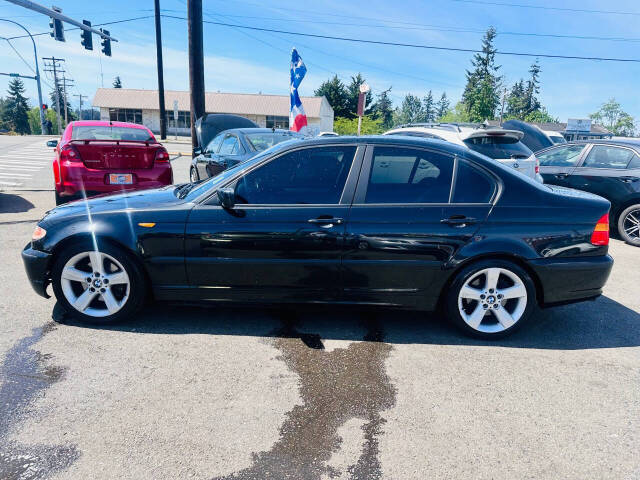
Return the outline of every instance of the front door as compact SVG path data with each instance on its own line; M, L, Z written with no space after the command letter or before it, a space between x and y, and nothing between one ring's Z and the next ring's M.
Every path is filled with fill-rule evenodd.
M341 256L343 252L345 228L355 183L350 177L357 176L361 164L354 145L340 145L305 148L287 152L256 167L227 186L234 188L237 202L233 209L223 209L216 197L193 209L186 226L186 265L189 282L200 298L248 301L330 301L338 298L341 290Z
M345 298L350 301L415 306L431 309L436 303L444 282L443 267L471 237L488 215L497 187L491 176L478 167L449 155L430 150L397 146L368 147L348 224L344 265ZM453 186L454 170L456 180Z
M569 186L568 178L578 164L587 144L572 144L570 145L564 145L553 147L538 154L537 157L540 163L540 172L545 183L567 187Z

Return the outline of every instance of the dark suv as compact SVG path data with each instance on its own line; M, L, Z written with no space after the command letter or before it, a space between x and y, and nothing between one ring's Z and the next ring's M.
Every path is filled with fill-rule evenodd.
M541 173L546 184L553 184L585 191L602 196L611 202L611 224L616 226L621 237L629 244L640 246L640 140L591 140L579 142L571 142L548 148L536 153L540 163Z

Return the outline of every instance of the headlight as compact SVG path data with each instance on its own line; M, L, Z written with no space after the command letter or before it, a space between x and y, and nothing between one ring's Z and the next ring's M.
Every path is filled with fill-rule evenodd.
M47 233L46 230L39 226L36 226L32 236L32 241L36 241L41 239L45 237L46 233Z

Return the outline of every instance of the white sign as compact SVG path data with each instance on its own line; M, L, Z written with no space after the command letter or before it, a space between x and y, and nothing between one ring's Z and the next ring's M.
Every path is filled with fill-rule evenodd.
M569 118L567 124L566 131L581 132L591 132L591 119L573 119Z
M173 111L174 121L177 121L178 119L178 101L176 100L174 100L173 105Z
M362 93L366 93L370 91L370 88L368 84L364 83L362 84L361 84L359 88L361 94Z

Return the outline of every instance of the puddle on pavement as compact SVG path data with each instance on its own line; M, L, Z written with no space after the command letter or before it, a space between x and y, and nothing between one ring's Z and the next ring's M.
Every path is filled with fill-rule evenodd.
M55 328L55 323L51 322L42 327L35 328L31 335L20 340L8 352L0 368L0 439L0 478L4 480L27 480L47 477L70 466L79 455L74 446L22 445L8 439L8 435L28 415L31 404L50 386L61 379L64 372L62 368L49 365L50 356L42 354L33 347L42 337Z
M294 315L283 315L283 328L274 333L273 343L280 351L289 369L298 375L302 405L297 405L288 413L280 429L280 438L269 451L252 454L252 467L218 479L223 480L293 479L318 480L322 478L342 478L375 480L383 477L379 457L378 437L383 431L384 419L381 413L395 405L395 391L385 370L385 362L393 347L383 342L383 331L375 319L365 321L367 332L362 341L354 341L345 348L325 351L320 335L297 332ZM363 419L363 441L359 458L344 471L339 471L328 465L332 455L340 450L342 441L337 431L340 427L353 418Z

